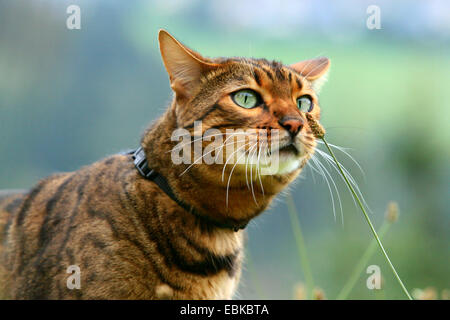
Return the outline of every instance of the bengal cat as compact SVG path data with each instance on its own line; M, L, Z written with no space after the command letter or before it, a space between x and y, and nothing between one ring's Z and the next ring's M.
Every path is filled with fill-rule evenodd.
M174 97L166 112L144 133L141 143L149 167L166 181L166 190L153 179L146 179L135 166L132 153L113 155L74 172L56 174L46 178L28 191L5 191L0 194L0 297L4 299L231 299L238 286L243 258L244 226L268 207L278 193L296 178L314 152L316 144L305 115L318 120L320 115L317 91L324 79L330 64L328 58L317 58L289 65L263 59L237 58L206 58L183 45L162 29L159 33L159 45L164 65L168 73ZM171 151L178 143L170 137L178 127L194 132L194 121L202 121L202 133L213 127L223 133L229 129L279 130L279 167L269 174L249 174L248 163L231 166L222 163L174 164ZM68 266L79 266L80 288L68 289ZM266 144L273 144L268 134ZM243 154L249 157L248 145Z

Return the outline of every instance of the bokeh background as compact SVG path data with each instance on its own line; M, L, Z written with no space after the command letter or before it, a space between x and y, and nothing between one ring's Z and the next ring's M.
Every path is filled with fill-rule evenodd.
M449 127L450 103L450 3L446 1L284 1L161 0L155 1L2 0L0 4L0 188L27 188L53 172L74 170L105 156L138 145L143 129L163 112L171 97L168 80L159 55L156 30L165 28L185 43L207 56L245 56L275 59L287 64L321 55L328 56L332 62L329 80L320 93L323 121L330 142L347 148L365 171L365 179L349 158L338 152L339 158L355 177L373 212L370 216L378 229L382 225L387 203L393 199L400 206L400 217L384 238L385 245L408 289L434 287L440 298L443 290L450 287L449 264L450 131ZM343 201L343 223L339 209L334 219L328 187L322 178L311 170L306 170L291 191L303 234L315 285L321 288L329 299L336 298L372 239L369 228L337 174L333 173ZM249 226L247 248L249 252L237 299L293 299L296 284L306 282L285 197L280 196L270 209ZM401 299L405 297L378 251L366 263L379 265L383 276L383 290L367 290L367 276L364 272L349 295L350 299ZM81 30L68 30L66 9L71 3L81 7ZM379 5L381 16L381 30L369 30L366 26L367 6Z

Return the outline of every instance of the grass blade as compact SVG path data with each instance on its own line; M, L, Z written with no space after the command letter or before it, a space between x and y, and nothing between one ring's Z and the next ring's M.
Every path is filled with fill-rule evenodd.
M413 300L413 299L403 283L397 272L388 255L374 227L361 201L340 165L334 153L328 144L325 138L322 136L321 138L325 145L328 151L333 158L334 162L335 162L338 169L356 200L375 238L375 239L391 269L393 273L400 285L402 289L408 298L408 299Z
M301 264L305 278L306 284L307 296L308 300L313 298L314 282L312 273L308 257L305 243L300 224L297 211L292 197L290 192L287 197L287 205L291 221L293 232L295 237Z

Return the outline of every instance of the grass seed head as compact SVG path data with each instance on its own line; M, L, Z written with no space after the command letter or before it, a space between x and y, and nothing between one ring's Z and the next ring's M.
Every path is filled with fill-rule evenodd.
M326 300L326 297L324 292L321 288L317 287L313 290L313 300Z
M303 283L299 283L295 286L294 291L294 299L297 300L306 300L306 289Z
M325 134L325 130L322 126L322 125L317 122L312 116L311 114L306 113L306 118L308 121L310 127L315 137L321 139L323 138Z
M438 297L436 289L432 287L428 287L424 289L419 289L417 288L413 290L413 296L418 300L436 300Z
M393 201L392 201L388 203L388 204L386 212L386 218L388 222L393 223L397 221L398 219L399 214L399 210L398 203Z

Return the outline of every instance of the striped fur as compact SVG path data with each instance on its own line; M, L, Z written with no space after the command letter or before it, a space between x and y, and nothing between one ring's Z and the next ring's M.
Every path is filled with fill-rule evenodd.
M170 138L173 131L178 128L193 130L193 121L202 120L204 131L212 127L223 131L227 128L281 129L279 119L284 116L304 117L296 108L294 95L310 94L317 105L311 113L318 120L320 111L315 93L312 88L313 82L303 70L262 59L229 58L207 59L180 44L163 30L160 34L161 52L176 96L165 113L144 134L141 142L151 166L166 178L176 196L193 207L209 219L202 219L183 209L163 192L152 182L141 177L135 168L130 155L114 155L71 173L57 174L44 179L28 191L0 192L0 298L13 299L231 299L238 286L243 255L244 232L218 227L208 221L241 223L250 221L264 210L275 196L297 176L314 150L315 142L306 121L303 130L303 151L306 157L299 167L286 174L262 176L261 181L264 190L255 182L254 195L247 189L245 172L237 170L230 181L228 205L225 198L226 184L221 179L223 164L195 165L183 174L189 165L172 165L169 151L176 145ZM229 94L242 86L259 91L265 102L260 108L248 110L234 106ZM81 271L81 289L68 289L67 280L70 275L66 271L70 265L78 265ZM201 68L190 72L175 70L170 59L173 54L186 55L183 70Z

